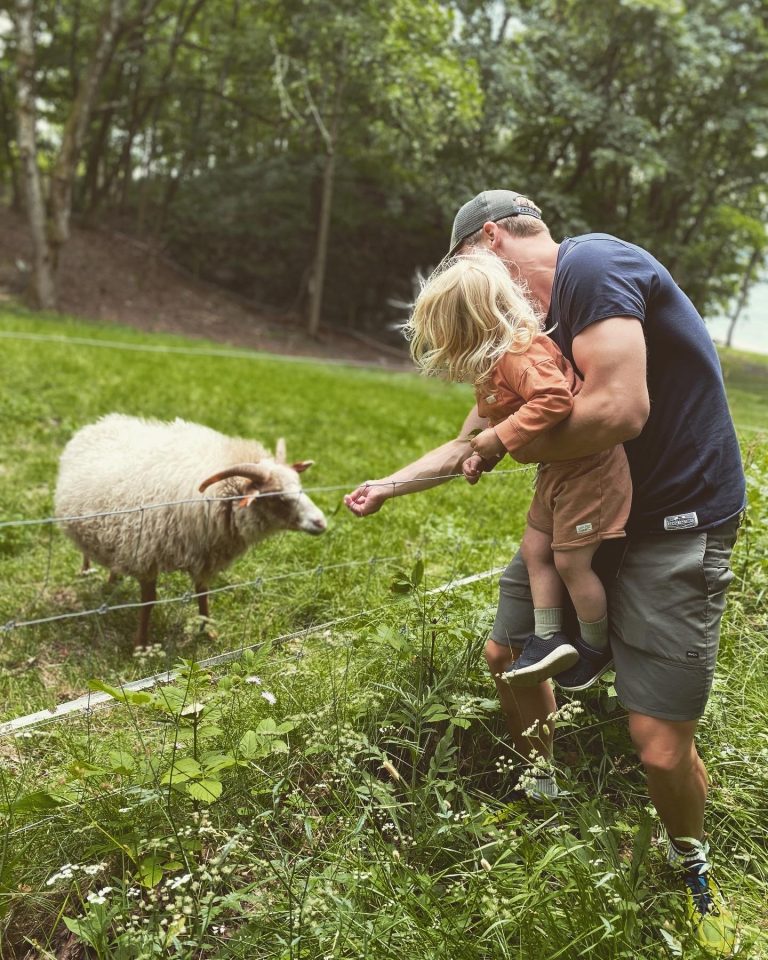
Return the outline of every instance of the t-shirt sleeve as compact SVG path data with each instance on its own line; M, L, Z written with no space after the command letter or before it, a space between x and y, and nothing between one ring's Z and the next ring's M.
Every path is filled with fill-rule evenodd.
M641 249L609 238L597 238L588 241L576 242L563 256L557 296L561 321L574 337L592 323L612 317L627 316L645 321L647 306L657 280L653 265Z
M495 426L496 433L509 453L513 453L528 443L539 434L551 428L569 415L573 405L573 396L565 376L550 356L545 356L535 362L520 362L514 374L514 389L525 402L516 412Z

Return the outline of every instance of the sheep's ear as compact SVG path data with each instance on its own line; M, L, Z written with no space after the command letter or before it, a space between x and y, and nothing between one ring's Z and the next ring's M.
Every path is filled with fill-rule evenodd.
M298 473L301 473L305 471L314 464L315 461L311 460L303 460L295 463L291 465L291 469L292 469Z
M283 465L287 463L287 456L285 439L281 437L276 441L275 462Z
M247 490L242 491L246 494L237 503L238 508L247 508L259 497L260 491L254 488L254 484L248 484Z

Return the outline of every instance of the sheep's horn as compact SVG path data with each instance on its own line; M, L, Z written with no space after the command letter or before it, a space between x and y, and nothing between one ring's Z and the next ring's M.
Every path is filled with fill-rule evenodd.
M275 462L279 464L287 464L287 456L285 439L281 437L277 440L275 456Z
M242 477L258 482L262 482L266 479L268 472L261 464L255 463L240 463L232 466L207 478L199 487L199 492L203 493L209 486L222 480L234 477Z

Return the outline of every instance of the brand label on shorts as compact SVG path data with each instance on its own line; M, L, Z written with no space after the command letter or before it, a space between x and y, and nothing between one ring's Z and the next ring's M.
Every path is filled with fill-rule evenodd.
M682 514L668 516L664 518L664 529L670 531L693 528L698 526L698 517L696 511Z
M685 652L688 659L699 659L699 653L696 651L689 650Z
M588 533L592 531L593 527L592 523L589 522L576 525L576 530L577 534L584 534Z

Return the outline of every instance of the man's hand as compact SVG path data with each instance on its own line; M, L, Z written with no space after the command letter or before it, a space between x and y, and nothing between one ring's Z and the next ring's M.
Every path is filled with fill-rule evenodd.
M491 465L495 465L506 453L506 449L493 428L486 428L470 440L470 444L475 453L485 461Z
M483 473L492 470L495 464L484 460L478 454L474 454L462 464L462 471L467 482L473 485L477 483Z
M394 495L394 485L372 485L376 481L366 481L349 494L344 496L343 501L350 511L359 517L363 517L377 512L385 501Z

